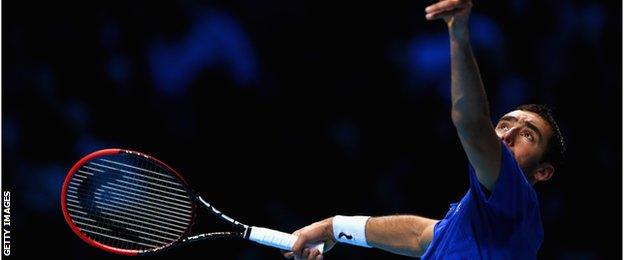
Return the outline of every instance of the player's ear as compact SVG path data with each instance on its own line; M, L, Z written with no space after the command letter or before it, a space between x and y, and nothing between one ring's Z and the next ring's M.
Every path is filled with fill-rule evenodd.
M551 164L547 162L542 162L538 167L533 176L535 181L538 182L546 181L550 179L553 175L555 170L552 164Z

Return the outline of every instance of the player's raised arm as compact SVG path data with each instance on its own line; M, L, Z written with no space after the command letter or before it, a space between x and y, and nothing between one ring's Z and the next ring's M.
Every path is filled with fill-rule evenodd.
M479 69L473 53L469 39L468 21L473 2L469 0L443 0L425 8L426 18L430 20L443 19L446 23L449 31L451 51L451 85L452 107L452 119L458 133L460 140L470 162L476 170L478 181L488 189L492 189L498 177L500 166L500 142L491 123L488 101L480 75Z

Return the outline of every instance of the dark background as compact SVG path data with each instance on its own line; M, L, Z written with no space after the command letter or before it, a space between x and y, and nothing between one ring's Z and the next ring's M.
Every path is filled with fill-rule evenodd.
M450 81L448 36L442 21L426 22L423 9L434 1L339 2L297 1L184 1L162 3L151 1L61 3L57 2L3 1L2 11L2 189L12 191L12 257L24 259L40 254L61 259L116 258L110 254L91 248L71 232L61 214L59 194L64 176L76 160L93 151L110 147L133 149L154 155L177 169L218 208L242 222L291 232L312 222L337 214L356 215L416 214L442 219L451 202L458 201L468 188L467 162L450 119ZM567 141L568 161L549 183L537 185L546 235L539 254L539 259L621 259L622 187L622 82L621 1L517 1L476 1L471 18L472 40L491 105L493 120L520 104L531 102L551 104ZM167 252L154 258L201 259L281 259L277 250L241 241L203 242ZM339 245L326 255L327 259L397 259L404 258L378 250Z

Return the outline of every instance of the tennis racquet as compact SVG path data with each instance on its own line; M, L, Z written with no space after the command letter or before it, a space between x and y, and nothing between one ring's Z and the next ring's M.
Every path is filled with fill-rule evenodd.
M235 238L241 238L284 250L291 250L297 236L266 228L245 225L223 214L190 188L186 181L175 170L156 158L137 152L121 149L106 149L91 153L80 160L72 167L66 177L62 188L61 199L62 212L71 229L83 240L92 246L110 252L123 255L137 255L154 254L173 247L201 240ZM219 219L231 225L233 231L214 232L190 235L191 228L195 220L197 206L205 208ZM309 245L323 252L323 243L316 245Z

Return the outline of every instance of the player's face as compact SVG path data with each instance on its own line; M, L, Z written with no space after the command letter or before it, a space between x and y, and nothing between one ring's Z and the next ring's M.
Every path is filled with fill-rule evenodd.
M549 124L536 113L526 111L516 110L507 114L500 119L495 129L498 136L509 148L512 152L519 165L527 175L532 176L534 171L540 166L541 159L547 148L548 142L552 136L553 132Z

